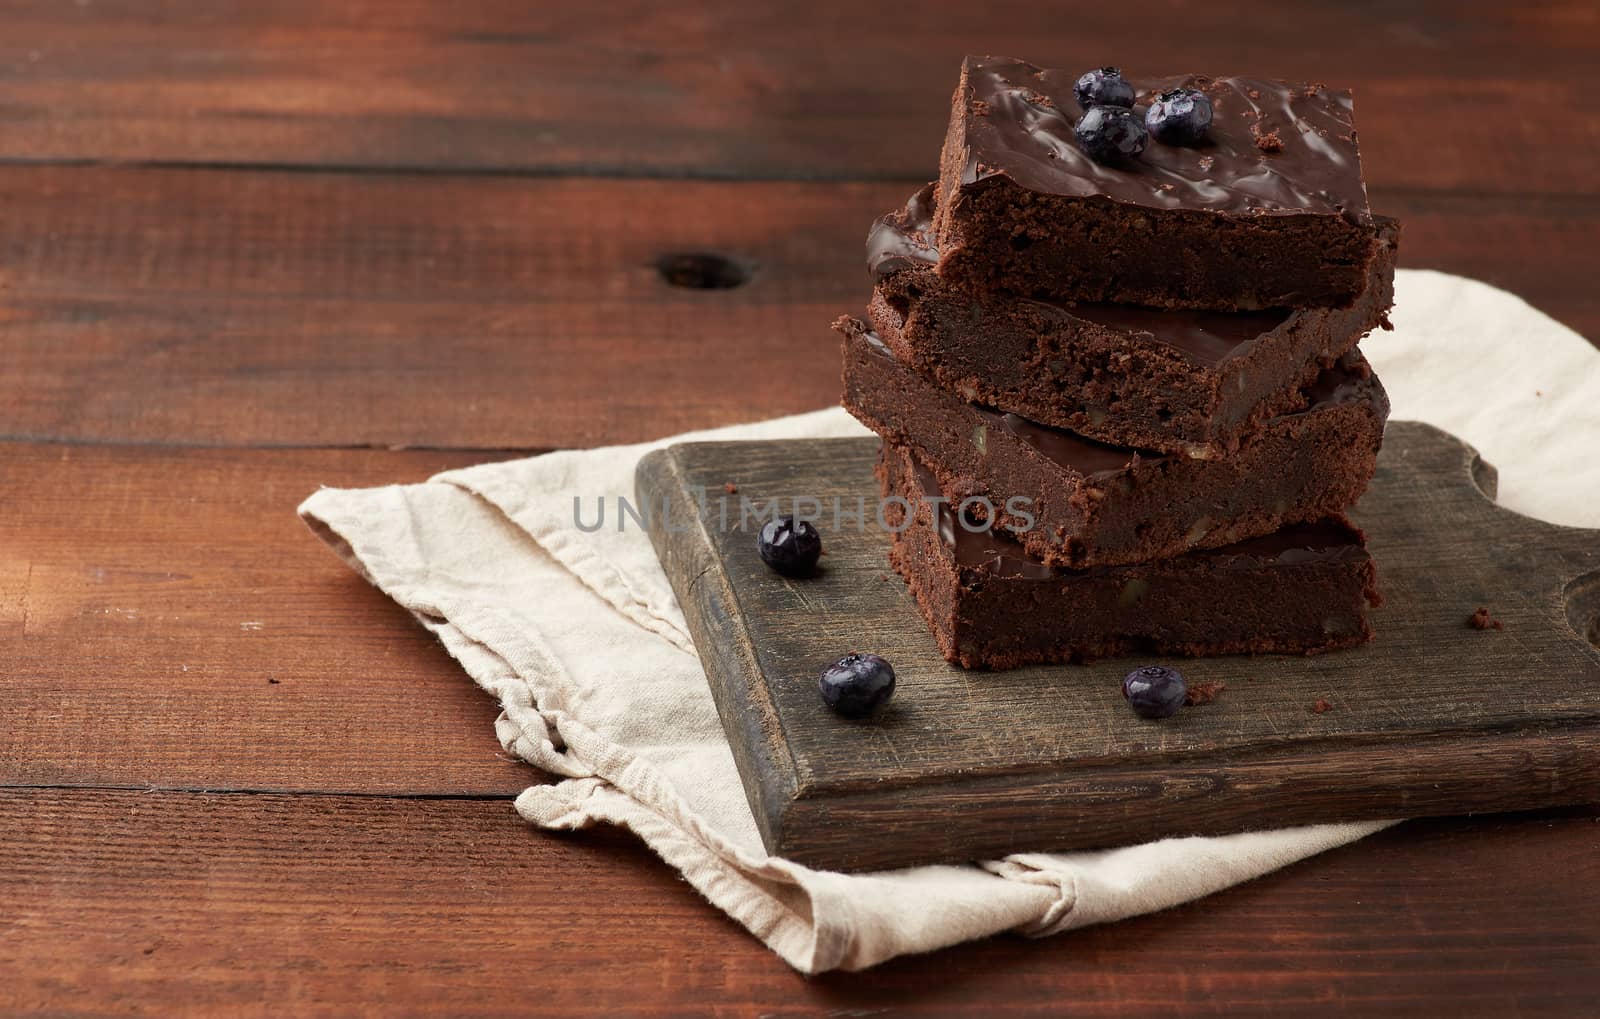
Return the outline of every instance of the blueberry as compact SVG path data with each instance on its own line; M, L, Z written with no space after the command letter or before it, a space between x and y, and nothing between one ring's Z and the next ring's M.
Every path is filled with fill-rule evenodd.
M835 712L848 718L861 718L876 712L890 699L895 687L896 679L894 670L888 661L874 654L851 653L835 662L822 672L819 681L819 689L824 703Z
M1165 718L1175 714L1184 704L1187 692L1187 685L1181 673L1165 666L1155 665L1137 669L1127 675L1123 682L1123 694L1136 714L1147 719Z
M1122 76L1119 68L1108 66L1085 72L1074 84L1074 94L1080 106L1086 110L1093 106L1101 105L1130 108L1134 105L1135 97L1134 89Z
M1088 109L1079 120L1074 130L1080 147L1095 161L1107 164L1116 164L1134 159L1144 150L1147 140L1147 132L1137 116L1129 110L1111 106L1096 106Z
M1193 88L1175 88L1161 93L1151 104L1145 115L1144 123L1150 135L1160 142L1171 145L1186 145L1196 143L1204 137L1213 119L1213 109L1210 99L1202 92Z
M764 562L781 574L792 577L807 576L814 570L822 551L821 536L810 522L802 520L797 522L793 516L783 516L767 522L758 535L758 550Z

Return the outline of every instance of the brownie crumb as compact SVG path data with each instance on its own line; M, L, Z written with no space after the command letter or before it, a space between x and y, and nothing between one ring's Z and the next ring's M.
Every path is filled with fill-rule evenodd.
M277 685L281 682L277 678L273 677L268 677L267 682L271 685Z
M1331 702L1324 698L1319 698L1312 706L1312 711L1316 714L1322 714L1332 709L1333 706Z
M1185 704L1189 706L1203 705L1213 703L1219 694L1226 689L1226 683L1219 681L1213 682L1202 682L1189 685L1185 697Z
M731 482L725 482L723 488L726 493L731 495L739 492L738 486Z
M1467 620L1468 627L1478 630L1503 630L1505 625L1499 620L1494 618L1486 607L1479 607Z
M980 99L974 99L971 103L971 110L975 116L989 116L991 107L987 101Z
M1268 153L1277 153L1283 150L1284 144L1277 130L1262 132L1256 127L1251 127L1256 139L1256 146L1262 151Z

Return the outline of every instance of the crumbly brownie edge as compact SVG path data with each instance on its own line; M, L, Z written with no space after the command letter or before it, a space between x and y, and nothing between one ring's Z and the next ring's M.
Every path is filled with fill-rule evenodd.
M880 280L867 313L873 327L898 358L941 387L964 398L1109 443L1142 448L1178 450L1210 443L1207 426L1212 408L1221 402L1221 373L1194 365L1170 348L1085 323L1071 324L1034 303L1000 300L1009 305L998 328L986 329L979 323L962 328L951 320L973 308L974 301L939 284L935 271L927 267Z
M1386 327L1391 298L1397 230L1393 220L1380 219L1383 239L1368 288L1350 309L1300 309L1215 366L1197 364L1164 342L1075 317L1068 310L993 294L980 300L946 284L928 264L888 274L877 281L868 316L877 332L898 358L941 387L964 398L1111 444L1169 452L1200 450L1215 456L1231 452L1266 420L1304 407L1303 388L1375 327Z
M951 496L985 498L996 507L1000 525L1017 530L1027 552L1044 561L1069 568L1141 562L1206 547L1217 547L1343 511L1359 499L1373 475L1387 407L1376 399L1383 392L1373 379L1373 400L1327 405L1279 420L1231 457L1205 461L1185 456L1132 457L1126 467L1110 475L1089 477L1067 470L1006 429L994 427L984 414L869 345L863 323L846 318L835 325L845 334L844 407L891 443L913 448ZM1006 510L1005 503L1014 496L1028 497L1032 523Z
M958 168L951 162L942 168L934 235L942 256L938 270L943 279L977 294L998 291L1058 300L1125 303L1160 308L1188 308L1235 311L1281 307L1348 306L1364 289L1377 245L1375 230L1329 214L1242 215L1178 209L1160 212L1122 205L1104 198L1038 194L1018 186L1002 174L961 186L965 157Z
M1048 635L1023 633L1025 628L1051 618L1082 618L1055 605L1047 611L1015 612L1015 601L1021 597L1038 610L1051 600L1072 601L1071 597L1021 590L1001 578L975 576L979 571L959 566L938 534L918 487L910 480L905 451L885 445L877 471L885 495L896 494L920 508L914 524L895 535L889 561L906 582L945 660L969 669L1003 670L1038 664L1079 662L1138 653L1193 657L1226 654L1319 654L1371 642L1375 635L1364 606L1379 606L1375 567L1369 556L1320 564L1279 566L1266 570L1278 579L1254 585L1270 592L1291 592L1310 585L1330 592L1326 601L1313 604L1274 597L1261 599L1268 607L1254 634L1202 639L1165 637L1158 632L1144 635L1080 634L1050 639ZM1116 575L1106 582L1118 587L1140 578L1140 566L1093 572ZM1226 571L1195 578L1203 588L1227 577ZM1329 618L1345 619L1345 632L1327 632ZM1285 626L1286 605L1297 610L1298 616ZM1234 614L1223 613L1219 617L1236 626ZM1025 638L1038 638L1029 646L1013 646ZM1249 619L1240 628L1251 630Z
M941 150L939 176L934 195L932 233L934 238L953 234L957 227L951 220L954 210L954 201L947 202L946 198L956 199L960 194L969 152L966 140L966 126L965 115L972 101L969 64L964 60L952 98L952 115L948 119L947 132Z

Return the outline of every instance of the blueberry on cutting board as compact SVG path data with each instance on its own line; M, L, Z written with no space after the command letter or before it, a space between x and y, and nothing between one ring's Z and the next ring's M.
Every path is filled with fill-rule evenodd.
M895 671L887 660L874 654L851 653L838 660L823 671L819 679L819 689L824 703L836 713L849 718L864 718L880 710L893 694L896 683Z
M1158 719L1173 716L1184 704L1187 693L1187 685L1181 673L1165 666L1155 665L1137 669L1127 675L1123 682L1123 693L1134 712L1144 719Z
M822 542L819 532L810 522L785 516L766 522L758 535L758 550L764 562L782 575L803 578L814 571L822 552Z

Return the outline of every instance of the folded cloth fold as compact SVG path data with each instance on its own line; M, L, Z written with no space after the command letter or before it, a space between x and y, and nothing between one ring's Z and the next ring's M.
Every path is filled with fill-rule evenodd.
M1015 854L1003 860L852 875L815 870L765 854L684 619L643 528L617 522L618 499L633 499L633 469L644 452L676 441L865 435L842 410L831 410L622 447L565 452L447 472L422 484L316 492L300 508L301 517L355 570L416 616L502 707L495 732L506 751L559 778L517 796L516 810L533 825L555 830L614 823L633 831L702 893L798 970L860 969L894 957L1006 931L1038 936L1158 910L1217 891L1380 829L1388 822L1320 825L1208 838L1181 838L1099 852ZM1576 334L1508 294L1480 283L1431 272L1398 273L1394 332L1376 334L1363 347L1391 393L1396 418L1422 419L1460 435L1500 469L1501 502L1524 513L1573 526L1599 526L1600 355ZM614 513L596 530L592 518L601 499Z

